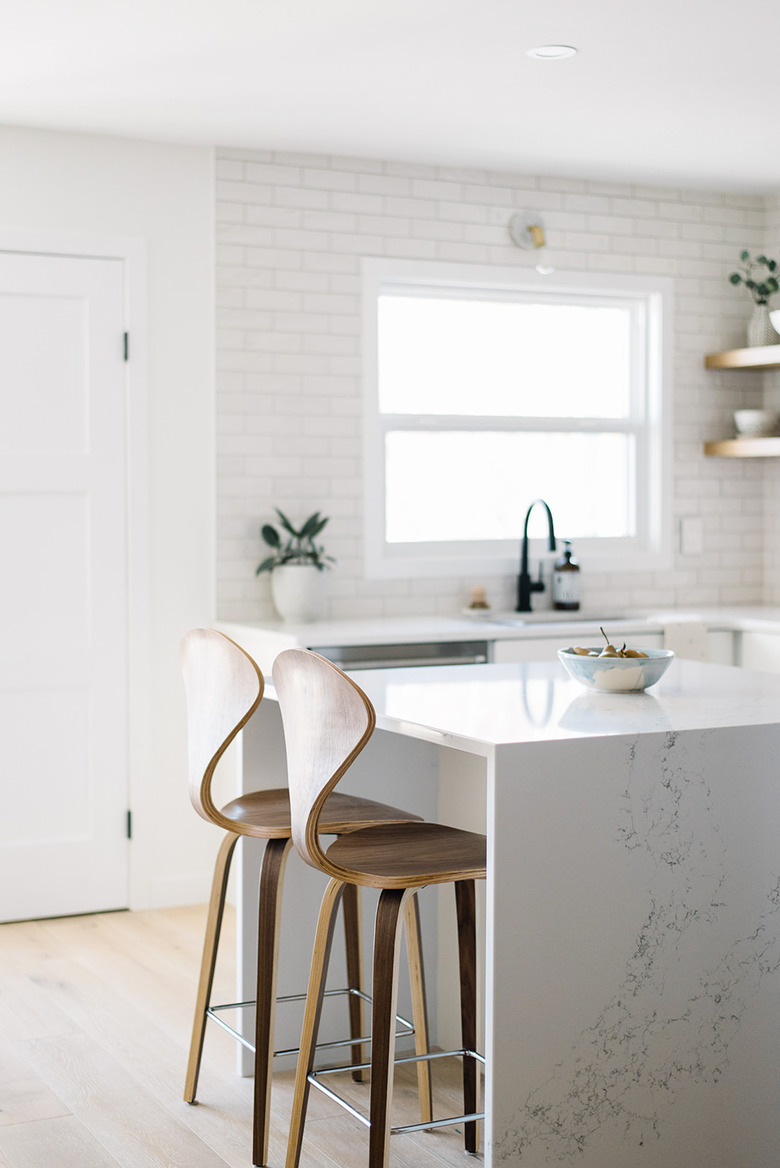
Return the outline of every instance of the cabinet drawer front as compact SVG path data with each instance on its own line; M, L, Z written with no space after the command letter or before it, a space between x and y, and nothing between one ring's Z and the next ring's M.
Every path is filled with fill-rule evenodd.
M526 639L509 639L494 642L492 660L498 663L508 663L538 661L557 660L557 649L568 647L569 642L564 640L559 636L553 637Z
M780 672L780 636L767 633L743 632L739 635L739 647L738 664L745 668L765 672Z
M567 634L535 638L509 639L494 642L491 660L497 663L507 663L556 660L558 649L580 644L592 646L598 643L591 632L583 632L579 634ZM663 634L637 631L627 634L621 634L614 638L620 648L624 639L630 647L663 648Z

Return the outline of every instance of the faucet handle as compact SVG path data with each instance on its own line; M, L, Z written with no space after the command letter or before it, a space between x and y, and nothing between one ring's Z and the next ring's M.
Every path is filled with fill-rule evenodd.
M545 591L545 584L543 578L543 565L542 561L539 561L538 579L530 582L530 588L531 592L541 592Z

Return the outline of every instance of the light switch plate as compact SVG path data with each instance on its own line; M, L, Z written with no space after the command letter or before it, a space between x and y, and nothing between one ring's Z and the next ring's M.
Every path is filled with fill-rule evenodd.
M697 555L703 553L703 520L698 517L681 518L680 525L680 552L685 555Z

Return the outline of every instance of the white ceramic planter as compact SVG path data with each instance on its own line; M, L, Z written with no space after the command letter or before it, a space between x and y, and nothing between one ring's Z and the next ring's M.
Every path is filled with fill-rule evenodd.
M321 571L311 564L299 564L291 563L276 567L271 573L271 586L274 605L282 620L292 623L309 622L323 618L325 611L325 571Z

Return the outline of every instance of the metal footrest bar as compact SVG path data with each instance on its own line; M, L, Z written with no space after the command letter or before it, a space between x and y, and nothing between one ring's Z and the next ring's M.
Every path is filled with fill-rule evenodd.
M427 1122L393 1127L390 1128L390 1134L400 1134L423 1130L429 1130L474 1121L484 1120L485 1116L485 1112L478 1112L460 1116Z
M371 1126L370 1118L337 1093L319 1081L320 1077L331 1074L370 1070L370 1063L352 1064L311 1071L307 1077L309 1083L343 1108L367 1127ZM438 1128L473 1121L484 1120L485 1112L477 1112L449 1118L400 1126L390 1127L391 1134L396 1134ZM394 1059L395 1064L410 1063L453 1057L470 1057L485 1065L485 1057L478 1052L465 1049L457 1049L443 1052L431 1052L423 1055L405 1056Z
M218 1015L223 1011L256 1007L255 999L241 1002L215 1005L207 1008L206 1015L231 1035L246 1048L254 1053L256 1045ZM316 1044L318 1050L352 1046L371 1043L371 1035L330 1041ZM372 1001L372 997L359 989L347 987L348 988L325 990L324 997L332 997L350 995L358 996L370 1005ZM414 1024L400 1015L396 1015L397 1028L395 1034L396 1039L414 1034ZM286 995L275 998L277 1003L305 1001L307 996L305 993ZM292 1056L299 1053L299 1047L275 1050L272 1057Z
M250 1042L244 1035L226 1022L219 1016L218 1011L229 1009L237 1009L246 1006L255 1006L255 1001L250 1002L216 1006L207 1008L205 1017L210 1018L226 1031L246 1048L253 1053L255 1052L255 1044Z

